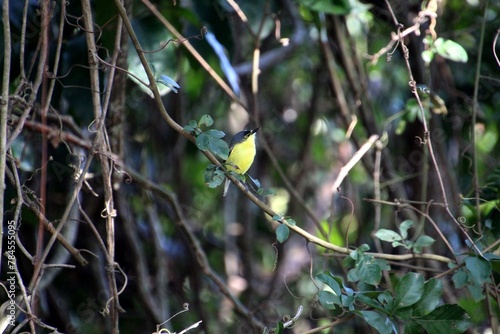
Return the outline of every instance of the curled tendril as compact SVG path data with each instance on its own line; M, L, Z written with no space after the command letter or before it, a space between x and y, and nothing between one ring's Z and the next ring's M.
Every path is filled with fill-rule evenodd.
M421 146L426 144L426 140L425 140L418 136L415 136L415 137L418 141Z

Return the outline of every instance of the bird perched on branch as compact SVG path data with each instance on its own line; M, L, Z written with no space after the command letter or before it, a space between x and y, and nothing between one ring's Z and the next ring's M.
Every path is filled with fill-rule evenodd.
M243 175L249 170L254 160L256 153L256 133L261 127L255 129L242 131L235 134L230 143L230 151L227 159L225 163L225 166L228 171ZM223 196L226 196L230 183L230 179L226 177Z

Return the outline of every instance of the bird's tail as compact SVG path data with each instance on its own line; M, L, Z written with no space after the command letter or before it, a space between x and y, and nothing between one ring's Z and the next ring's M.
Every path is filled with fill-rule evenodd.
M225 183L224 185L224 189L223 196L226 196L230 185L231 183L230 179L226 177Z

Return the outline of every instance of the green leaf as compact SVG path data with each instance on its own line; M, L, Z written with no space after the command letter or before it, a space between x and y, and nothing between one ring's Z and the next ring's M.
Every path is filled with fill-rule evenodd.
M204 125L208 127L212 126L214 122L211 116L207 114L204 114L200 119L198 123L198 126L200 126Z
M318 298L322 306L326 309L336 309L337 307L342 305L341 301L339 296L332 293L328 291L320 291L318 294Z
M473 256L470 256L465 259L466 267L470 271L470 276L476 284L481 285L485 283L488 280L492 270L490 262L481 258Z
M284 224L280 224L276 230L276 234L277 240L281 243L285 242L288 239L290 231L288 227Z
M468 56L466 50L459 44L451 40L446 40L442 38L438 38L434 43L433 46L438 54L445 58L453 61L460 62L464 63L468 61Z
M205 133L201 133L200 135L196 137L196 145L198 148L199 149L203 151L208 150L211 137L209 136Z
M278 320L277 325L274 332L276 334L282 334L284 330L284 327L283 322L279 321Z
M414 226L414 222L410 220L405 220L400 224L399 228L401 236L403 239L407 239L408 237L408 230Z
M406 128L407 123L406 120L400 120L397 125L397 127L395 131L396 134L399 135L403 134Z
M404 276L401 279L398 283L395 288L395 307L396 309L405 307L410 306L418 302L422 297L424 289L424 280L422 275L415 273L409 273Z
M435 241L432 237L425 235L423 235L419 237L415 242L413 249L415 253L421 253L423 247L428 247L432 245Z
M356 265L357 272L359 276L359 280L363 282L368 284L377 286L379 284L382 277L382 272L381 268L377 265L366 261L363 261Z
M458 289L462 288L466 285L468 280L467 273L462 268L458 270L457 270L453 276L452 277L453 282L456 289Z
M435 278L431 278L424 284L424 288L420 299L413 307L415 316L425 316L431 312L437 307L440 302L441 297L443 290L443 286L441 281Z
M434 57L435 52L434 52L431 50L423 50L421 56L425 63L430 63Z
M257 192L258 194L258 195L266 197L267 196L275 196L276 194L276 190L272 189L269 189L259 188Z
M294 226L296 225L295 219L294 221L292 218L287 218L286 220L289 225Z
M363 256L363 252L357 249L353 250L349 255L349 258L351 258L356 261L357 260Z
M403 239L400 234L399 234L394 231L386 229L380 229L375 233L375 237L376 237L383 241L392 242L399 241L403 240Z
M364 291L366 292L361 292L356 294L355 297L357 303L361 303L360 302L372 307L372 308L377 309L383 311L383 307L380 304L376 298L380 292L378 291L367 291L369 292Z
M224 181L226 177L223 172L223 171L218 168L213 168L217 166L213 165L209 165L205 170L204 174L205 180L206 185L211 188L215 188L222 184Z
M316 279L330 287L337 296L341 296L341 289L339 284L332 275L324 273L321 273L316 276Z
M485 299L485 295L483 292L483 287L482 285L474 284L468 284L467 287L471 295L473 300L477 303Z
M397 318L406 322L409 320L411 320L414 315L413 314L413 309L410 305L410 307L401 308L393 311L391 314L394 314Z
M212 138L209 142L209 149L212 153L216 155L222 159L226 160L228 157L229 152L229 148L227 144L224 140L215 138Z
M381 270L387 270L385 271L391 270L391 268L389 264L386 260L382 259L375 259L374 258L373 263L381 268Z
M424 334L426 333L422 327L411 319L407 320L409 321L405 321L405 323L404 334Z
M377 286L379 284L382 277L382 270L389 270L390 267L385 260L378 259L374 259L373 256L367 255L364 254L364 250L368 250L370 246L363 244L358 249L351 252L349 258L355 261L355 268L348 272L348 280L353 282L358 281L368 284ZM349 262L344 260L343 262L346 266Z
M353 269L351 269L350 271L349 269L347 276L347 280L350 282L358 282L360 279L357 270Z
M392 243L392 247L399 247L399 246L409 249L411 248L412 243L407 241L403 242L396 241Z
M196 143L197 147L201 150L209 150L209 151L223 159L227 159L229 152L229 148L227 144L224 140L220 139L225 135L222 131L211 129L207 131L200 134L196 137Z
M363 244L359 246L358 249L361 252L365 252L370 250L370 246L366 244Z
M471 325L469 318L464 309L455 304L453 305L446 304L438 307L432 312L424 317L415 319L415 322L424 327L427 333L440 334L460 334L466 331Z
M355 300L355 296L353 295L343 295L345 294L341 295L341 303L342 307L349 308L351 308L353 305Z
M394 308L394 298L389 291L385 291L378 295L377 299L379 302L383 307L386 312L391 313L393 313L392 312Z
M183 129L187 132L194 133L192 134L196 133L197 128L197 124L196 121L192 120L190 120L188 124L183 127Z
M356 311L355 313L361 316L368 324L374 328L381 334L389 334L395 331L395 327L393 323L386 315L382 315L377 312L373 311Z
M280 221L282 220L282 216L277 214L273 216L272 219L272 220L276 221Z
M205 133L210 136L214 138L220 139L221 138L225 137L225 133L222 131L214 129L210 129L205 132Z

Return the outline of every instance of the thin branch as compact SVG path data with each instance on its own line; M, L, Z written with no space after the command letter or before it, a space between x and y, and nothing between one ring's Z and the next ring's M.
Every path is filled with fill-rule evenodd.
M111 305L110 310L111 333L119 333L119 318L118 313L123 310L120 306L115 274L115 226L116 211L114 207L113 193L111 184L112 170L111 166L113 162L106 159L100 159L102 172L104 195L104 203L105 207L101 213L101 216L106 219L107 251L108 281L111 297L109 301ZM95 33L89 31L94 25L90 0L86 0L82 2L82 10L84 25L87 30L85 34L87 43L90 72L90 80L92 92L92 102L95 120L97 120L97 131L95 141L100 151L104 152L108 151L107 137L105 123L107 109L103 108L100 98L100 84L98 68L96 38ZM111 89L108 89L105 101L109 101L109 96ZM110 85L114 74L114 69L112 67ZM117 55L115 50L114 60L115 64ZM117 39L121 38L121 34L117 34ZM121 32L121 27L119 22L120 30Z
M476 135L477 113L479 108L478 99L479 92L482 57L485 33L485 29L487 22L488 5L489 0L484 1L483 16L479 44L477 48L478 51L474 84L474 88L472 110L472 119L470 129L472 153L473 153L473 179L475 198L476 196L475 205L475 212L477 219L476 224L478 228L478 232L481 233L482 229L480 202L480 184L478 168L478 150L476 147L477 140Z
M27 15L30 2L29 0L25 0L24 6L23 9L23 14L21 31L20 46L20 55L19 59L20 63L20 76L23 81L26 77L24 66L25 45L26 37Z
M362 145L360 149L356 152L346 165L342 167L338 175L331 188L332 192L336 193L340 187L341 184L350 171L362 158L375 143L379 139L378 135L372 135L365 144Z
M5 181L7 146L7 126L9 107L9 90L10 82L9 78L10 74L11 52L11 37L10 30L9 7L9 0L3 0L2 12L4 51L3 49L4 56L3 60L4 64L2 76L2 88L0 104L1 104L0 119L0 227L1 231L4 231L4 202L5 198L4 194L6 187ZM3 238L0 236L0 253L2 253L3 245ZM2 258L0 255L0 267L1 265Z
M498 29L493 42L492 45L492 51L498 66L500 67L500 61L496 51L496 46L498 38L500 34L500 29Z

